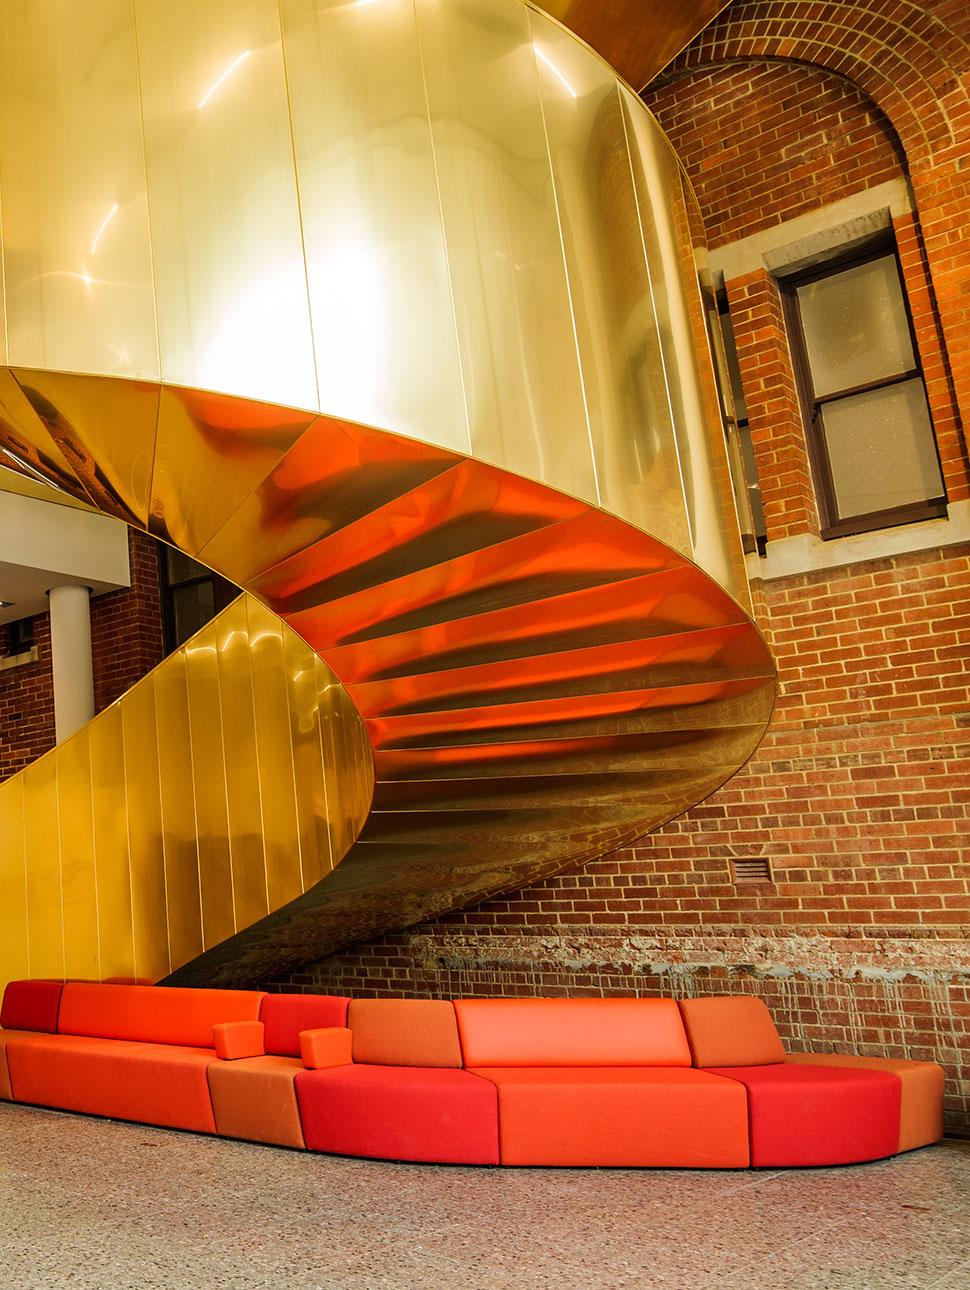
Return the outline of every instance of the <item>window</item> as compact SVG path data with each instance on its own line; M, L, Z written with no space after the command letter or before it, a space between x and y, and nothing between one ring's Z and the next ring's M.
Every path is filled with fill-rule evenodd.
M8 623L6 633L6 654L11 656L29 653L35 644L33 618L26 618Z
M726 294L723 290L716 295L702 287L708 330L727 445L727 452L745 553L757 551L763 557L766 549L766 532L762 501L734 337Z
M793 275L781 281L792 350L801 395L821 516L823 538L832 538L946 514L945 492L927 398L895 249L884 244L861 254Z
M166 649L170 653L198 631L239 594L239 588L179 551L165 547L161 552L161 569L163 620Z

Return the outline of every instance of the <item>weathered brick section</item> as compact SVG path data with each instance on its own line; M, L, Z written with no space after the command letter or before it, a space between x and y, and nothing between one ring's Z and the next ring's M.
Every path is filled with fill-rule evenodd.
M781 693L773 730L747 768L707 802L631 849L502 899L351 950L273 984L370 994L485 995L498 992L563 994L756 992L766 999L791 1046L935 1057L947 1066L947 1123L953 1131L970 1132L970 864L970 551L952 547L754 586L756 613L780 663ZM735 0L646 96L684 158L715 245L726 244L893 178L911 180L918 212L896 218L894 228L951 503L970 495L963 419L970 410L970 298L967 244L970 166L970 8L953 0L919 5L875 0L856 6L817 0ZM818 532L818 514L778 290L768 273L759 270L726 283L771 541ZM733 860L768 859L774 882L735 885Z
M162 659L162 643L157 545L151 537L131 530L129 536L131 587L93 599L91 614L96 712L113 702ZM14 774L55 745L55 735L49 614L34 618L34 633L39 660L0 672L0 780ZM0 627L0 658L6 654L5 629Z

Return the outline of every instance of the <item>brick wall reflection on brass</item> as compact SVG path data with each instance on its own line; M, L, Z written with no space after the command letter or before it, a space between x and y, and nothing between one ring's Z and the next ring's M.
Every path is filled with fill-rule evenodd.
M0 977L138 975L187 983L251 981L374 933L460 907L626 845L713 791L751 755L772 712L775 668L751 617L680 169L652 117L600 58L550 17L518 0L208 0L100 0L83 8L0 7L0 202L3 224L0 438L5 463L189 552L248 593L79 734L0 787Z

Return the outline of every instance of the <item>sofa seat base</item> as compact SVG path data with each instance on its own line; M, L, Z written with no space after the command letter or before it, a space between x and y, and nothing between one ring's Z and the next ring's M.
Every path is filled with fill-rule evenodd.
M242 1060L215 1062L208 1067L208 1079L217 1131L223 1136L296 1148L305 1148L294 1084L296 1075L304 1069L300 1059L286 1056L267 1055Z
M10 1081L16 1101L199 1132L216 1133L206 1075L207 1067L216 1060L215 1050L62 1035L39 1035L8 1040L6 1047Z
M763 1066L714 1068L711 1073L740 1082L746 1088L749 1104L752 1166L759 1167L819 1166L856 1163L895 1155L899 1140L901 1088L899 1078L887 1072L802 1065L787 1063Z
M298 1073L296 1087L306 1145L311 1150L366 1157L441 1163L499 1164L496 1090L493 1084L462 1069L356 1064Z
M508 1165L681 1167L686 1168L745 1168L749 1163L747 1102L743 1088L727 1079L687 1068L619 1067L549 1068L477 1068L472 1072L494 1084L498 1090L501 1132L501 1162Z
M792 1053L786 1058L791 1063L828 1067L882 1071L898 1077L901 1085L900 1132L897 1150L903 1152L940 1141L943 1136L943 1109L944 1069L936 1063L901 1059L835 1054L804 1054Z
M10 1029L0 1031L0 1100L14 1101L15 1098L11 1087L6 1049L8 1042L15 1039L28 1041L47 1040L53 1036L49 1033L24 1030Z

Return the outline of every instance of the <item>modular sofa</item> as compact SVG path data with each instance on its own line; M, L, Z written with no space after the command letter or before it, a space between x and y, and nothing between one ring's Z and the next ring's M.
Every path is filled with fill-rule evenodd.
M400 1160L469 1164L730 1168L841 1164L876 1159L935 1142L942 1136L943 1071L934 1063L850 1056L786 1053L764 1003L748 996L692 1000L616 999L354 1000L343 997L24 980L7 985L0 1014L0 1098L315 1151Z

